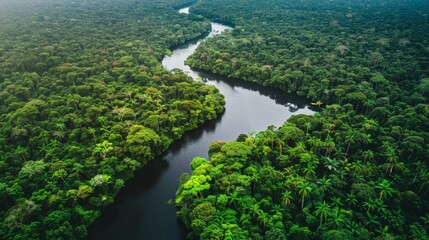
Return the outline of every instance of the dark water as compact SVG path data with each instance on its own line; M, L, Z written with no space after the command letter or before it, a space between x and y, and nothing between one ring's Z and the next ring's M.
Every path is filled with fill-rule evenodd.
M90 227L88 239L121 239L166 240L184 239L187 231L176 217L176 206L166 204L170 199L174 199L178 184L178 179L183 172L190 172L189 162L196 156L207 157L207 153L210 143L217 140L228 141L236 139L239 134L263 130L270 125L280 126L286 119L295 114L313 114L312 110L308 109L308 100L274 89L260 86L252 83L224 78L219 76L199 71L192 70L184 64L184 60L194 51L201 41L173 50L173 56L164 58L163 65L168 69L180 68L194 78L200 77L208 84L216 86L226 98L226 110L218 119L207 123L199 128L189 132L179 141L174 142L167 152L150 163L137 173L133 179L126 183L126 187L120 192L113 205L104 210L100 218ZM210 37L230 28L223 25L212 23L213 30ZM187 14L187 8L179 11Z

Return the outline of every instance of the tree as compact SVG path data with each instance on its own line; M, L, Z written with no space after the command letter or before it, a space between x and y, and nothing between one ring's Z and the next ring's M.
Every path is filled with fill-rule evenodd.
M37 161L26 161L22 167L20 172L19 173L20 176L31 178L40 174L43 172L46 166L46 164L41 160Z
M324 160L324 165L327 169L331 171L331 170L335 170L334 171L338 169L340 165L340 162L338 160L329 158L330 157L325 157Z
M346 155L347 154L350 148L350 145L353 143L355 143L356 133L354 131L350 130L351 131L348 131L346 136L345 143L347 143L346 153L345 151Z
M318 179L316 183L318 184L320 189L323 191L329 191L333 188L332 187L331 179L329 179L324 176L322 178Z
M348 202L349 206L348 205L349 209L353 204L353 206L357 206L356 205L358 202L358 200L357 200L355 195L352 193L348 193L350 194L347 194L346 202Z
M307 196L312 190L312 189L307 182L303 181L302 183L301 181L298 187L299 189L299 194L301 195L302 203L301 205L303 209L304 207L304 200L306 196L307 198Z
M349 48L347 46L343 45L337 45L335 48L335 50L339 52L341 56L342 55L345 55L349 50Z
M102 186L108 184L111 180L111 176L104 174L99 174L95 176L90 180L90 182L91 186L95 187Z
M264 227L265 227L269 220L268 213L266 213L262 211L261 211L258 217L258 220L260 224Z
M322 234L322 240L335 240L339 239L346 240L351 240L355 239L353 235L348 231L343 229L339 230L330 230Z
M211 179L208 175L208 177L202 175L198 175L196 176L192 176L189 180L184 183L182 188L177 191L176 196L176 203L185 206L187 205L187 201L192 197L199 196L197 195L201 196L202 192L210 189L210 184L207 182Z
M345 216L342 210L338 208L335 208L331 211L329 225L336 229L341 229L343 226L345 222Z
M139 157L147 158L151 157L153 153L158 153L164 148L157 148L157 146L161 145L161 139L157 133L150 129L140 125L132 125L126 139L126 148L134 155L141 156Z
M373 199L368 199L368 200L363 202L363 207L368 209L367 210L366 212L369 213L370 211L374 211L375 210L377 206L377 202Z
M377 187L375 188L380 190L380 200L383 196L387 197L391 196L394 190L390 187L391 184L388 180L384 179L376 186Z
M216 211L216 209L211 203L207 202L203 202L195 207L192 211L191 216L195 219L199 219L203 221L207 224L214 216Z
M286 206L290 205L290 204L293 199L292 192L291 192L287 190L284 193L283 191L282 197L282 201Z
M101 143L97 144L96 145L93 151L95 153L100 153L101 156L103 160L105 160L108 153L112 151L114 148L111 143L106 140Z
M330 208L328 204L324 201L320 203L317 203L316 208L315 214L320 217L320 222L319 226L322 226L323 222L323 220L327 218L330 214L331 209Z
M423 96L428 97L429 95L429 78L423 78L425 79L421 79L419 84L417 88L418 88L418 90Z
M236 207L237 202L239 198L238 196L238 192L237 191L233 191L233 192L229 194L228 198L229 200L229 204L235 207Z
M260 205L257 203L250 205L249 210L252 215L252 216L255 220L261 213Z
M379 227L380 225L380 221L379 223L378 218L377 216L370 213L367 213L366 216L366 220L365 225L369 226L370 230L374 230L374 227Z
M77 199L78 198L84 199L89 197L93 192L94 190L91 186L85 185L80 185L76 195Z

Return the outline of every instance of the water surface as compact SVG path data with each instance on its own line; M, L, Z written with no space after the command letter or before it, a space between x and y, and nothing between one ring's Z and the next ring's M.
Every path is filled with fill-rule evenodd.
M211 142L219 140L224 141L230 141L236 139L238 134L264 130L270 125L280 126L286 119L295 114L310 114L314 112L308 108L308 101L303 98L274 89L247 82L222 77L201 71L193 70L184 64L184 60L193 53L202 40L186 45L174 50L172 55L164 59L162 63L169 70L178 68L186 72L193 78L201 77L207 84L214 85L226 98L226 110L218 119L208 122L199 128L189 132L182 139L175 142L163 155L156 158L135 175L133 179L126 183L126 187L120 192L114 204L105 209L100 218L89 228L89 239L131 239L154 240L185 239L187 232L183 225L176 217L176 206L167 204L170 199L174 199L180 175L185 172L191 172L189 164L192 159L197 156L207 157L208 148ZM208 37L212 37L230 28L224 25L212 23L212 31ZM184 13L188 13L189 8L185 8L178 11Z

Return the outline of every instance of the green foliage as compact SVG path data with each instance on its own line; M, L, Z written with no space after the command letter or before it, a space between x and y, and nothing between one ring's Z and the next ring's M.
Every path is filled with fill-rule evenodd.
M30 4L26 1L2 1L0 12L0 119L0 239L82 239L86 237L86 229L99 215L102 208L112 203L115 196L136 171L167 148L173 140L180 138L185 132L208 120L214 119L222 111L225 103L223 97L214 87L195 82L182 72L165 70L160 62L164 55L172 53L169 49L201 36L209 31L211 25L207 20L177 13L174 8L189 2L185 0L139 1L108 1L100 0L79 2L63 1L43 1ZM192 179L191 196L207 189L206 180Z
M126 138L126 146L132 156L136 156L145 159L151 159L152 155L160 152L160 150L156 151L155 147L161 145L161 149L163 149L161 139L158 134L155 133L152 129L145 127L141 125L134 125L130 127L130 130Z
M193 159L190 164L192 170L194 171L199 167L207 163L207 160L203 158L199 157L197 157Z
M209 151L210 161L205 165L207 182L211 187L187 200L186 205L179 205L191 211L200 204L209 202L215 205L217 214L207 224L206 228L214 231L219 238L226 238L220 226L232 222L255 239L401 239L428 239L426 214L429 210L429 150L429 98L427 44L429 23L425 17L429 12L428 1L418 0L405 3L399 0L389 0L381 2L310 0L300 1L212 0L198 2L190 11L217 21L234 25L234 29L204 42L186 62L192 66L227 76L271 86L308 97L321 111L313 116L294 116L277 129L270 127L265 131L250 136L240 135L237 142L213 143ZM236 214L227 220L221 214L232 209ZM180 214L184 222L193 221L193 215ZM194 236L205 238L207 233L193 231ZM190 178L202 173L198 168Z

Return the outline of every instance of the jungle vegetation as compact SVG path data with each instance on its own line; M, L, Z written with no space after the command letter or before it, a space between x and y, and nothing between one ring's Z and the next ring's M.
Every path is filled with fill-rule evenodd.
M180 208L178 214L189 229L191 238L210 239L429 239L429 103L429 5L428 1L386 0L381 1L275 0L266 1L250 0L213 0L199 2L191 7L191 12L206 16L210 19L232 25L234 29L203 43L187 61L191 66L227 76L272 86L310 98L321 111L313 116L294 116L277 128L271 125L266 131L240 135L234 142L214 142L209 149L209 160L197 157L191 162L192 174L185 174L180 178L181 185L177 191L176 203Z
M210 22L199 17L178 14L174 8L189 1L172 0L152 1L107 1L103 0L87 1L1 1L0 6L0 229L0 239L81 239L85 237L87 228L99 215L102 208L112 203L115 196L134 172L167 148L172 141L181 137L185 131L195 128L200 124L215 117L223 111L224 99L217 89L195 82L182 72L167 72L159 61L173 47L207 33L210 29Z

